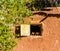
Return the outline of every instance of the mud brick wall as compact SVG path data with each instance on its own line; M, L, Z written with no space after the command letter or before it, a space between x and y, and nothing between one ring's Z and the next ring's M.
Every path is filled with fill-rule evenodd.
M43 30L42 35L41 37L34 37L36 38L30 37L23 37L21 41L17 41L18 45L14 48L14 51L60 51L60 18L54 17L49 17L42 22L43 26ZM38 16L37 14L36 16Z
M45 46L44 48L46 49L43 51L60 51L60 18L54 17L49 17L44 21L43 22L43 41L45 42L43 42Z

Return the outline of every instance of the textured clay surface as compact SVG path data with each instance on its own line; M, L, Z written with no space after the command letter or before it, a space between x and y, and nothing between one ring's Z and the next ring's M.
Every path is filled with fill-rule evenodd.
M23 40L17 41L18 45L14 48L14 51L60 51L60 16L59 18L57 17L49 16L51 17L49 17L42 22L43 26L42 25L43 29L42 36L38 37L34 36L36 37L32 36L28 37L24 37L20 38ZM41 17L41 15L36 15L34 16L38 17L40 16ZM39 19L40 19L40 18L39 18Z

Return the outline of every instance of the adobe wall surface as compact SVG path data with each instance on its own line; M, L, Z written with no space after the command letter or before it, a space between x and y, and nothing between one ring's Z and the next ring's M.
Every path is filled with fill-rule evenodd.
M60 45L60 18L54 17L49 17L42 23L44 23L43 28L43 39L45 40L43 40L45 44L45 46L46 46L44 51L48 51L46 50L51 51L60 51L60 47L59 49Z
M14 48L14 51L60 51L60 16L59 18L57 17L51 17L53 16L49 17L42 22L43 26L43 29L42 36L38 37L30 37L32 36L28 37L22 37L22 40L21 41L17 41L18 45ZM35 15L37 17L40 15Z
M60 18L54 17L49 17L44 21L43 21L42 25L43 23L43 30L42 37L23 37L22 40L17 42L18 44L15 48L15 50L13 51L60 51Z

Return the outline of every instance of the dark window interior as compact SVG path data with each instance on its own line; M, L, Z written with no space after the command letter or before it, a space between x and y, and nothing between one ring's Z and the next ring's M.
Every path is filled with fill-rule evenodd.
M42 27L39 25L31 25L30 28L30 32L31 30L30 34L33 35L43 35L41 34L42 30Z
M15 28L15 32L16 36L20 36L20 26L16 26Z

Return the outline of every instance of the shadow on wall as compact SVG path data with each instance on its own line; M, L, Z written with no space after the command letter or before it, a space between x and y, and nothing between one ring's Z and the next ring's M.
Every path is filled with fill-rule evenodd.
M41 11L52 11L54 9L50 9L42 8Z
M60 14L56 13L58 14L49 13L43 12L46 11L51 11L53 9L41 9L41 11L36 13L33 13L33 15L37 15L36 14L40 15L44 15L46 17L44 18L39 22L42 22L49 17L55 17L60 18Z

